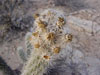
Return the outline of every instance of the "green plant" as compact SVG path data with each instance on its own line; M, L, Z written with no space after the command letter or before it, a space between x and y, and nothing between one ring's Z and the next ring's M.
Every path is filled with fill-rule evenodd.
M27 60L28 60L25 64L25 66L23 68L22 75L44 75L42 74L46 72L45 71L49 64L49 62L53 57L54 56L58 54L66 45L68 42L72 41L72 35L64 31L64 29L63 29L66 25L66 18L64 17L65 15L60 11L53 9L49 9L45 11L39 15L40 16L36 18L34 23L34 27L36 27L34 31L27 34L25 40L29 55Z

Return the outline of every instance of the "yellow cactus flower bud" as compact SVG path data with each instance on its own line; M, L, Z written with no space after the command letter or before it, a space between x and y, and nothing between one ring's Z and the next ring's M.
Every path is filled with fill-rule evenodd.
M45 28L46 27L46 23L40 20L38 22L38 26L41 28Z
M48 40L53 40L54 38L54 32L53 34L52 32L48 34L47 37Z
M40 46L40 44L38 43L34 45L35 48L39 48Z
M50 59L50 56L46 55L42 56L46 59Z
M36 32L32 33L33 36L37 37L38 36L38 32Z
M57 17L60 19L57 19L61 22L65 21L63 20L65 19L61 17Z
M34 17L35 19L39 17L39 14L34 14Z
M67 34L66 37L66 41L68 42L72 41L73 36L71 34Z
M55 49L54 47L54 53L56 54L60 52L60 47L56 47Z
M56 24L59 26L61 26L65 24L64 18L60 17L58 17L58 20Z

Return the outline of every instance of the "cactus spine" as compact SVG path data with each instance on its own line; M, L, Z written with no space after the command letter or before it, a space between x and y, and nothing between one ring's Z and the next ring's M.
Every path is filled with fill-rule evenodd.
M22 75L43 75L43 74L48 66L49 65L49 61L51 60L53 56L59 53L61 49L65 47L67 42L71 41L72 39L72 37L71 33L70 35L66 33L63 28L64 28L66 24L66 20L63 13L59 11L53 9L49 9L40 14L38 15L40 16L36 17L35 18L34 26L36 26L35 31L31 33L29 34L31 35L26 35L26 45L30 45L31 43L31 47L27 46L30 51L31 51L31 55L29 56L28 60L25 65L22 72ZM70 38L69 36L70 36L71 36Z

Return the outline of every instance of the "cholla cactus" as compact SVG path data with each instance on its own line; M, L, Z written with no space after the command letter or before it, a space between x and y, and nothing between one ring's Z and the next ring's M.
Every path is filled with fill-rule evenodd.
M26 44L29 52L31 52L30 56L29 56L28 60L25 65L22 72L22 75L43 75L45 71L45 70L48 66L49 65L49 61L51 60L53 56L59 53L62 49L63 47L64 49L67 44L67 43L72 41L72 35L68 33L64 30L64 26L65 28L67 24L66 25L66 20L64 13L61 12L56 10L50 9L49 9L45 11L38 16L38 18L36 15L34 25L36 26L35 31L36 32L28 33L26 36Z

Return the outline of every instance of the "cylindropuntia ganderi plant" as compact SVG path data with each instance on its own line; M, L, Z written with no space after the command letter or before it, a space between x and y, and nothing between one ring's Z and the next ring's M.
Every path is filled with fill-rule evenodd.
M31 52L30 56L29 56L28 60L24 66L22 71L22 75L43 75L45 71L49 64L49 62L55 54L58 54L62 49L63 48L65 47L67 43L68 42L70 41L71 43L72 39L72 35L71 34L67 34L66 31L65 33L63 28L65 27L66 23L66 18L65 18L63 13L59 11L51 9L49 9L47 10L42 13L37 17L36 18L34 24L35 26L36 24L36 28L34 33L33 31L32 34L30 31L30 35L26 35L26 39L25 39L28 50L32 51ZM67 42L65 41L67 40ZM59 33L60 32L62 33ZM32 46L29 46L30 45Z

